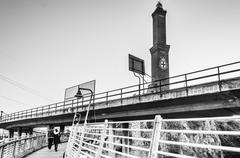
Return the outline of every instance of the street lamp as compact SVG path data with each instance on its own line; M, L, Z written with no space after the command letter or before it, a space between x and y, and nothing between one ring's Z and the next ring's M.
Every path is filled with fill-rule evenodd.
M78 100L79 99L83 98L83 96L81 90L85 90L90 91L91 94L88 107L87 110L87 112L85 118L84 124L88 123L87 122L87 120L90 108L91 102L93 95L93 91L91 89L78 87L78 90L75 96Z

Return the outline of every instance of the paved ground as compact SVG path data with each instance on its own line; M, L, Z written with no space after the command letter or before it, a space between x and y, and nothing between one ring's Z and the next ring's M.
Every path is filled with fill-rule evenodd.
M46 147L33 153L26 157L27 158L62 158L63 156L63 154L66 148L67 143L62 143L64 144L59 144L58 149L57 153L56 151L55 153L54 147L54 145L50 151L47 147Z

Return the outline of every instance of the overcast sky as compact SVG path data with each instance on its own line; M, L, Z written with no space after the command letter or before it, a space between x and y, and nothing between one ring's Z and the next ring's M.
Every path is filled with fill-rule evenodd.
M0 0L0 109L8 113L33 107L45 105L63 100L65 88L91 80L95 79L97 93L138 83L138 81L128 69L128 53L132 54L145 60L146 71L150 75L150 54L149 50L152 46L152 19L151 14L154 10L157 2L156 0ZM185 73L205 68L238 61L240 57L240 0L167 0L163 2L163 6L167 11L167 43L171 45L170 50L170 72L171 76Z

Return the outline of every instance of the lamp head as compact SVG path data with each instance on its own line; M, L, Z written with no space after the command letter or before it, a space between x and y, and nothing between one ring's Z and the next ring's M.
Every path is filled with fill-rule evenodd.
M78 97L76 98L81 99L83 96L79 87L78 90L75 96L73 97Z

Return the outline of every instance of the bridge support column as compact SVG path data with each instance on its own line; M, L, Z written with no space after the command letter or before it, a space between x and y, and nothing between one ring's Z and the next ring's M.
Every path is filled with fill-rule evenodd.
M54 126L52 125L48 125L47 128L48 131L54 128Z
M47 128L47 132L46 137L47 135L46 140L47 143L48 141L48 135L50 130L54 128L54 126L52 125L48 125Z
M26 135L31 136L33 133L33 128L30 128L26 131Z
M22 127L19 127L17 131L18 131L18 136L21 137L22 135Z
M33 133L33 128L30 128L29 130L29 134L32 135Z
M15 130L11 129L9 131L9 138L13 138L14 136L14 131Z
M60 127L60 135L61 133L60 137L60 141L63 142L64 141L64 137L63 132L64 134L65 127L66 126L62 125Z
M60 132L63 133L65 129L65 127L66 126L62 125L60 127Z

